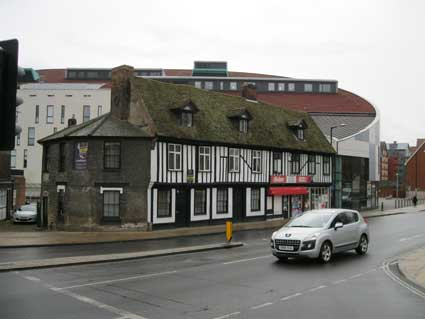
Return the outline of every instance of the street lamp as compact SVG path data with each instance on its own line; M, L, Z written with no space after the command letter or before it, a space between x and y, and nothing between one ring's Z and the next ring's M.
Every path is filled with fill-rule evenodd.
M333 145L333 130L336 128L341 127L345 127L346 125L345 123L341 123L341 124L333 126L330 127L330 144Z
M398 198L398 181L399 173L396 173L396 198Z

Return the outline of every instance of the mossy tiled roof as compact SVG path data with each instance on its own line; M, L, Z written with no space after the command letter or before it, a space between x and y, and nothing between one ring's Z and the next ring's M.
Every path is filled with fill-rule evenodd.
M133 88L141 93L145 105L154 123L158 136L200 141L204 142L234 144L251 146L266 147L330 153L334 153L333 149L311 117L305 112L289 110L259 102L253 102L241 97L224 95L220 93L198 89L188 85L178 85L140 78L135 78ZM180 127L176 113L170 110L190 100L200 110L193 115L193 127ZM229 117L245 110L253 117L249 124L248 133L241 133ZM304 120L308 127L305 131L305 140L301 141L297 139L294 133L288 126L288 122Z

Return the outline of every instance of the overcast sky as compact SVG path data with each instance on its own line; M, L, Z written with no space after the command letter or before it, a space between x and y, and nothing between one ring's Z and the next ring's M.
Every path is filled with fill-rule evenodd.
M326 78L338 80L340 87L356 93L369 100L379 109L381 117L381 140L415 143L417 137L425 137L425 101L423 97L425 73L425 0L358 0L352 1L336 0L222 1L141 1L95 1L91 0L49 1L0 0L0 39L18 38L20 42L20 65L33 68L102 67L108 68L123 64L151 68L192 68L194 60L226 60L230 70L272 74L302 78Z

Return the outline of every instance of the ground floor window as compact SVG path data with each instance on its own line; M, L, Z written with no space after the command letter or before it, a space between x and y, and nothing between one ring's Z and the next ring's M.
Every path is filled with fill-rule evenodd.
M217 214L226 214L228 209L228 190L225 188L220 188L218 189L217 190Z
M119 218L119 213L120 207L119 203L120 197L120 192L118 191L104 191L103 194L103 216L106 218Z
M260 189L258 188L252 188L251 191L251 211L260 211Z
M194 215L206 215L206 201L207 191L204 189L196 189L194 199L195 199L194 204Z
M158 190L158 203L157 216L160 218L171 217L171 191L169 190Z
M329 202L329 188L325 187L319 187L315 188L310 188L310 205L311 209L319 209L328 208L330 207Z
M7 190L5 189L0 189L0 220L1 220L6 218L7 202Z

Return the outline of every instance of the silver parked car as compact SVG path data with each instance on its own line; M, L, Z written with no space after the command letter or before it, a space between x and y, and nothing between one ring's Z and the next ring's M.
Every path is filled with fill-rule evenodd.
M354 210L340 209L322 209L318 210L307 211L302 215L292 220L286 225L272 234L271 241L271 247L273 255L282 260L286 260L289 257L301 257L318 258L321 262L326 263L330 261L333 253L355 249L358 254L362 255L366 253L368 249L369 238L369 232L367 224L359 212Z
M24 205L16 211L13 215L13 221L16 223L25 223L36 222L37 220L37 205L35 204L27 204L29 205Z

